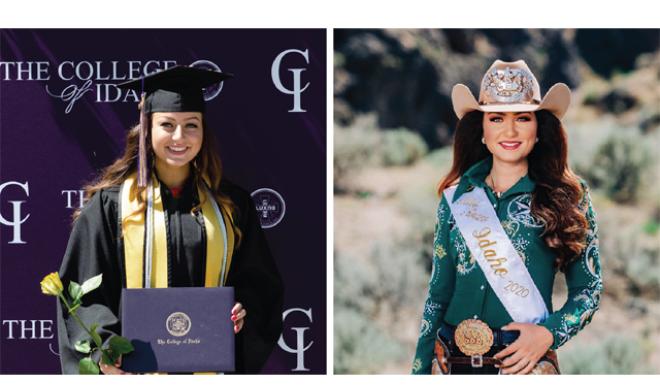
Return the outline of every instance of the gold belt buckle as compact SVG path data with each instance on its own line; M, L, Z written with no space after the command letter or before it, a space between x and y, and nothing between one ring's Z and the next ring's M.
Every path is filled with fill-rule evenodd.
M477 319L468 319L461 322L456 328L454 335L454 340L460 351L471 358L472 367L479 368L483 366L483 355L491 349L494 340L493 333L489 326L485 323Z

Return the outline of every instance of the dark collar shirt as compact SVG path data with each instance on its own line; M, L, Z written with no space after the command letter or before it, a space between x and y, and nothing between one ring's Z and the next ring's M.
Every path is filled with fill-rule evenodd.
M545 327L552 333L554 340L551 348L556 349L565 343L591 321L593 315L599 306L602 284L598 244L596 217L586 184L581 180L584 194L579 206L586 215L589 226L587 233L585 249L567 267L565 272L568 289L568 299L561 309L552 312L552 292L556 273L555 254L547 245L541 235L544 229L542 222L531 214L531 202L536 183L528 176L524 176L498 198L485 181L492 167L492 156L475 164L467 170L461 178L455 193L455 199L476 187L483 188L512 244L524 262L550 313L549 317L539 324ZM513 321L489 284L479 265L470 252L457 226L444 194L438 205L434 238L433 270L429 284L429 290L423 313L419 339L416 349L412 372L421 374L430 373L436 334L442 323L457 325L465 319L478 319L488 324L491 328L499 328Z

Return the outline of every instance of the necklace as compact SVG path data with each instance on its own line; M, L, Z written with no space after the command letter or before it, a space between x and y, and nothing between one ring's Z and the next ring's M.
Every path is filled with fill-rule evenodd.
M490 173L488 177L489 177L491 182L491 186L493 190L494 193L498 199L501 197L502 193L501 191L496 191L496 186L493 178L491 174Z
M486 177L486 184L489 177L491 182L491 187L494 193L498 199L500 198L504 191L497 191L496 189L496 185L493 178L492 173L488 173L490 174ZM525 175L527 174L526 172Z

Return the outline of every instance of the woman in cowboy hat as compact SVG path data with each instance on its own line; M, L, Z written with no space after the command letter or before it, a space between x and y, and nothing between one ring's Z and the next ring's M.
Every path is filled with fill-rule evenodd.
M454 136L453 165L437 188L441 199L438 207L434 243L433 268L412 373L464 374L551 374L559 372L555 351L589 323L599 306L602 285L595 214L585 182L573 173L567 163L567 135L560 121L570 104L570 90L562 83L553 85L542 100L538 83L524 61L508 62L496 60L482 80L478 102L465 85L457 84L452 91L453 106L459 120ZM568 289L568 299L557 312L552 309L552 289L557 270L565 272Z

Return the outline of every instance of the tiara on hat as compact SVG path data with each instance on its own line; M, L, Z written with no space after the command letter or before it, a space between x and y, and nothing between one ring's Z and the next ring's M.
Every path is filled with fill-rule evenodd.
M494 68L484 76L481 87L483 92L480 104L501 103L519 103L538 104L540 101L533 98L534 92L533 90L535 79L529 72L524 69L513 69L507 67L503 69Z

